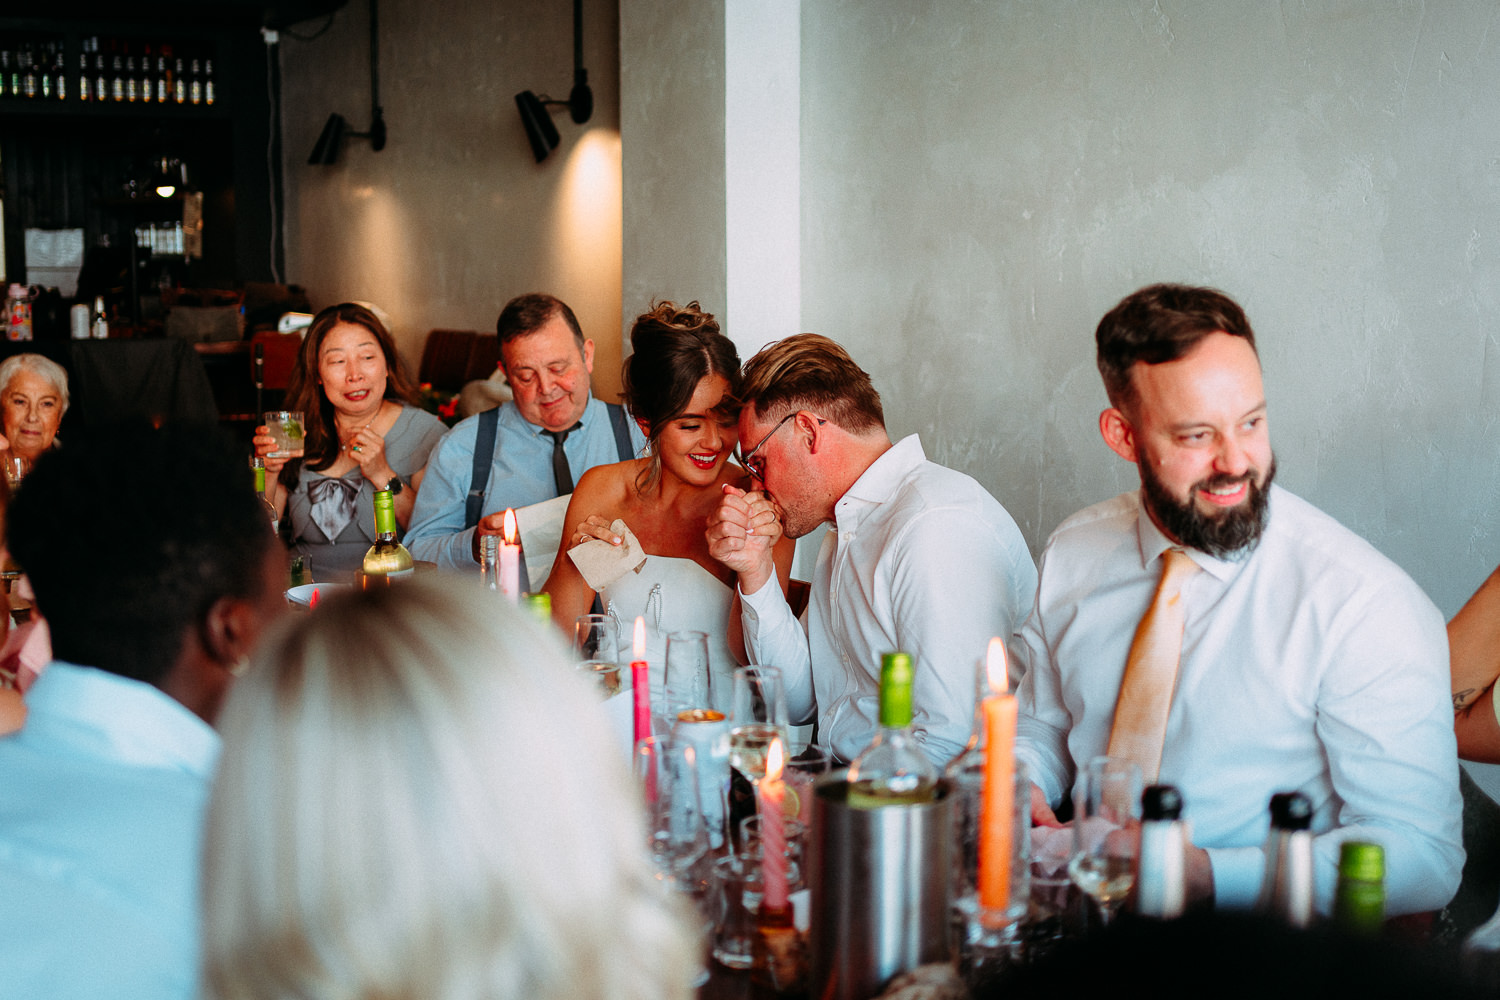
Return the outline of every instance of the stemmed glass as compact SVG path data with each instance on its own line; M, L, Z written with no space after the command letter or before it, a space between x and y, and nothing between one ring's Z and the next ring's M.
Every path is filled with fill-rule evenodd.
M666 645L664 682L666 710L669 721L681 718L683 712L702 711L713 711L707 634L700 631L676 631L669 634ZM719 719L723 718L722 713L716 713Z
M621 668L618 652L618 630L616 622L611 616L599 614L585 614L575 620L573 643L574 658L579 672L591 675L606 698L617 694L621 687Z
M1074 849L1069 864L1069 874L1073 882L1098 905L1102 925L1107 926L1133 886L1136 854L1139 840L1139 806L1142 789L1142 774L1137 764L1123 759L1100 756L1090 761L1075 783Z
M665 720L674 738L692 744L696 751L701 803L707 821L711 845L716 850L723 846L726 834L727 796L730 779L729 758L729 726L724 713L712 707L707 634L699 631L675 631L669 634L666 645L664 685Z
M762 780L766 770L766 753L773 738L780 736L785 745L787 738L788 713L783 679L779 668L768 666L752 665L735 669L730 716L730 762L734 768L753 783Z

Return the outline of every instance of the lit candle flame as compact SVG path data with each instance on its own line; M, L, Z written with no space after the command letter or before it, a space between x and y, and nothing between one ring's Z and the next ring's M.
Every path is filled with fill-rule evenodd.
M996 636L989 641L986 658L988 682L992 692L996 694L1002 694L1008 692L1008 681L1005 646L1002 640Z
M645 659L645 653L646 645L644 620L642 616L638 616L635 621L633 637L633 658L638 661Z
M504 513L503 528L503 537L506 544L516 544L518 539L517 524L516 517L513 509L507 508Z
M782 742L779 736L773 738L767 750L766 765L766 780L770 782L779 782L783 771L783 754Z

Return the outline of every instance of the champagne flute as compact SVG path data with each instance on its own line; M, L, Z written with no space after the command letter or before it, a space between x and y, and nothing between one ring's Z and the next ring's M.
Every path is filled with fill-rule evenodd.
M1142 777L1139 765L1123 759L1100 756L1090 761L1075 785L1074 848L1069 864L1069 874L1073 882L1098 905L1102 925L1107 926L1134 885L1135 858L1139 841L1139 806L1142 788Z
M674 631L669 634L666 642L664 689L668 720L688 720L684 713L700 712L694 719L700 719L711 713L710 719L723 719L723 714L713 710L707 634L699 631Z
M754 784L765 776L766 766L765 756L772 740L778 736L786 743L788 719L785 691L780 669L771 666L752 665L735 669L730 718L730 763L736 770Z

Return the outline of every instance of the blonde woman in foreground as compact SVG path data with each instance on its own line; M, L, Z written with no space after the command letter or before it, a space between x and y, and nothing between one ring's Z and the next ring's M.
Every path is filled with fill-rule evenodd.
M205 850L204 982L208 998L430 998L434 1000L639 1000L687 997L701 961L676 910L648 873L635 783L624 768L598 703L574 676L554 638L510 606L488 601L447 579L329 600L267 640L219 718L225 744L209 813Z

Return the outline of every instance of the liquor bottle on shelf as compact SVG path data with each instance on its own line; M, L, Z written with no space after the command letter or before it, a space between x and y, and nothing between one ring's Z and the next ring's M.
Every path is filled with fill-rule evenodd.
M1172 785L1150 785L1142 793L1141 841L1135 892L1135 910L1138 915L1158 919L1173 919L1183 914L1186 901L1185 865L1188 840L1186 826L1181 819L1182 801L1179 791Z
M128 103L135 103L139 97L139 90L134 51L130 42L124 42L124 55L123 78L124 99Z
M156 65L155 85L156 89L155 99L158 104L164 105L168 103L171 97L172 87L170 68L170 46L164 45L159 47Z
M20 55L21 77L21 92L26 99L34 99L38 91L38 82L35 64L35 56L30 42L25 42Z
M39 50L37 76L38 96L44 99L52 99L54 92L54 73L55 45L49 42Z
M95 297L91 317L91 331L93 339L107 339L109 335L109 329L104 297L100 295Z
M13 90L11 81L12 67L10 49L0 49L0 98L6 98L16 96Z
M901 652L883 654L880 693L880 729L872 742L851 764L848 773L849 787L847 801L852 808L867 808L925 803L935 798L938 773L918 744L911 731L912 660L909 654Z
M78 96L81 101L90 101L92 97L92 85L89 40L85 39L80 45L78 88Z
M187 82L184 70L184 61L180 56L174 59L172 99L175 104L181 105L187 103Z
M390 490L377 490L374 495L374 505L377 539L364 556L361 581L363 588L368 589L408 579L414 575L414 562L408 550L396 539L396 522Z
M267 496L266 470L263 459L259 454L251 457L255 489L264 512L267 517L274 533L278 531L279 525L279 517L274 506Z
M1313 874L1311 822L1312 808L1310 800L1300 792L1273 794L1270 804L1271 825L1265 849L1265 868L1257 909L1296 927L1308 927L1313 917Z
M118 40L111 40L111 68L110 91L111 99L116 102L124 102L126 98L124 58L119 48L120 44Z
M1378 936L1384 921L1385 899L1384 874L1385 863L1383 847L1376 843L1352 840L1341 843L1339 873L1336 890L1333 916L1336 926L1355 934Z
M213 60L209 58L204 60L204 103L210 107L216 103L216 92L213 65Z
M200 60L195 56L190 63L190 75L188 87L189 101L192 105L200 105L202 101L202 81Z
M103 103L110 99L109 84L105 56L99 48L97 38L93 42L93 99L97 102Z
M138 87L141 101L145 103L151 103L154 99L155 86L152 78L153 62L152 48L148 42L143 47L143 54L138 63L139 75Z

